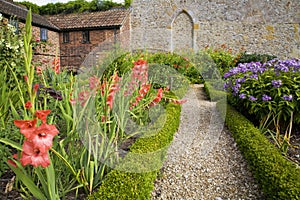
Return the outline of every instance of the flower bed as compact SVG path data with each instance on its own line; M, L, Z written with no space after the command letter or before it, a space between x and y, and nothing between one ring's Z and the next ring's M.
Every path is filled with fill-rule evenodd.
M167 113L166 120L162 129L153 136L146 138L140 138L131 146L130 151L132 154L127 155L123 163L115 169L111 171L103 182L98 190L88 197L89 200L100 199L109 199L113 200L118 199L149 199L154 186L154 181L161 166L165 158L166 151L168 146L171 142L179 124L180 116L180 106L169 104L167 107ZM146 155L146 156L137 160L135 154ZM130 171L135 168L136 172L127 172L126 168L130 168Z
M278 199L282 200L291 199L300 199L300 168L285 159L274 145L270 143L262 133L256 128L253 125L250 121L234 109L229 105L225 105L227 106L225 122L236 141L241 152L246 159L255 178L261 187L263 192L268 199ZM219 111L224 113L225 102L220 102L216 105Z
M11 100L0 102L8 114L0 115L1 125L1 132L6 136L0 138L1 145L0 152L3 157L0 164L6 168L1 168L1 173L16 174L16 179L9 183L6 193L14 189L21 197L47 200L65 198L75 198L90 195L115 172L120 171L141 179L153 180L162 163L165 152L178 126L179 120L180 106L184 101L177 98L183 96L189 82L183 77L186 72L193 73L190 69L189 61L177 55L168 55L160 57L168 57L170 63L175 62L170 66L159 64L154 61L161 54L152 55L148 58L155 64L149 65L141 53L134 58L129 55L126 59L121 59L123 63L104 63L75 76L62 69L58 58L54 59L53 63L44 63L40 66L32 61L32 38L31 15L28 11L25 28L24 39L24 69L21 74L11 66L11 63L6 63L4 72L9 71L11 76L4 78L14 84L12 88L15 96L20 100L13 104ZM2 87L0 92L5 93L10 91L10 87ZM99 73L97 67L101 67L108 70L103 74ZM136 141L130 148L128 153L128 141ZM138 185L148 190L148 183ZM16 43L21 42L19 37L15 37ZM11 171L5 171L8 166Z

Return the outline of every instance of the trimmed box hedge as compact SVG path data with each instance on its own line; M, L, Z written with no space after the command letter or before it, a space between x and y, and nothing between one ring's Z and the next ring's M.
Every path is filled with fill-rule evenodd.
M274 145L268 141L268 140L248 119L238 112L224 101L217 103L217 107L224 116L224 107L227 107L227 111L225 121L237 144L241 152L247 161L250 168L255 178L261 187L267 199L286 200L295 200L300 199L300 168L291 162L285 159L284 157Z
M179 126L181 106L169 103L166 107L166 112L165 116L161 116L159 120L163 123L163 127L155 134L151 133L148 137L140 137L130 148L130 153L127 154L122 162L114 169L108 173L106 178L100 186L98 191L95 192L86 199L93 200L99 199L104 200L142 200L151 198L151 193L154 188L154 182L165 158L169 144L173 141L173 137ZM140 157L136 155L147 155Z

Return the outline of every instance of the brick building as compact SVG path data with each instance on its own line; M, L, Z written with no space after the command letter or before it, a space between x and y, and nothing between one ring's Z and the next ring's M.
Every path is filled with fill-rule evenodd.
M62 67L63 66L79 67L84 61L87 55L100 45L102 45L108 41L112 41L113 44L121 41L120 34L127 32L130 28L130 11L123 9L117 9L115 10L110 10L102 12L98 12L62 15L55 15L47 18L60 29L59 37L60 45L60 53ZM94 58L97 58L96 54Z
M115 9L102 12L85 13L62 15L58 15L45 17L33 13L32 16L33 36L33 40L41 44L34 51L34 62L38 64L43 64L48 63L50 66L55 56L60 57L61 66L75 69L79 68L90 53L94 49L100 46L105 42L112 41L112 44L117 43L124 43L128 42L128 34L124 34L126 38L119 37L124 33L129 33L130 27L130 11L125 9ZM18 29L24 26L28 10L26 8L15 3L11 0L0 0L0 12L5 18L10 19L10 23ZM95 59L99 58L96 54L94 58Z
M38 64L42 62L45 63L51 63L55 56L59 56L59 46L60 48L59 39L59 28L53 24L47 19L39 15L32 13L32 24L33 38L33 42L41 44L34 51L34 57L33 61ZM17 31L24 27L28 10L20 5L15 4L11 1L4 0L0 0L0 12L4 18L9 19L10 24L16 27Z

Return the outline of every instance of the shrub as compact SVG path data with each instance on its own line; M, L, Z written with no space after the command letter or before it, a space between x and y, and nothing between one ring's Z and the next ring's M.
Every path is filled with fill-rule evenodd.
M284 158L281 154L265 137L258 129L254 127L252 123L242 115L228 105L226 115L226 123L244 157L245 157L250 168L267 199L275 199L279 200L294 199L300 199L300 169ZM216 105L220 111L224 106L224 102L220 102Z
M255 62L266 63L266 62L276 58L276 56L267 54L263 54L253 53L242 52L236 59L236 66L237 66L241 63L246 63Z
M124 164L122 164L108 174L106 179L102 183L98 191L89 196L87 200L102 199L109 199L113 200L118 199L150 199L151 192L153 189L158 170L152 171L148 169L159 169L163 162L167 149L166 147L170 144L179 125L180 115L180 105L168 104L167 107L166 120L163 128L159 132L152 136L144 138L140 138L131 146L130 151L131 153L136 154L155 153L155 155L148 157L144 160L135 160L136 156L133 156L129 153L125 158ZM140 173L126 172L127 167L136 169Z
M116 69L121 76L130 70L133 66L134 61L139 59L143 59L147 60L150 65L168 66L175 70L186 77L191 83L204 83L200 73L192 64L187 57L180 56L174 53L159 52L155 53L139 52L129 54L131 53L125 53L120 56L109 66L107 71L105 72L106 76L111 76Z
M220 74L222 75L227 71L233 67L235 66L235 61L236 63L235 56L232 54L231 49L226 49L226 47L227 46L223 45L219 48L214 48L216 49L210 48L205 50L204 52L208 54L214 62L216 69L218 69Z

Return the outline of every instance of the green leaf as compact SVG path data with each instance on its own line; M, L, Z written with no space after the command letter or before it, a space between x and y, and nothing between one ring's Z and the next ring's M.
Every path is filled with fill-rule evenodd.
M39 200L47 200L47 199L44 195L32 180L26 175L18 168L10 165L11 168L14 172L18 178L28 189L32 194L33 196Z
M5 138L0 138L0 142L10 146L14 148L15 149L20 150L18 151L22 151L22 146L20 144Z

